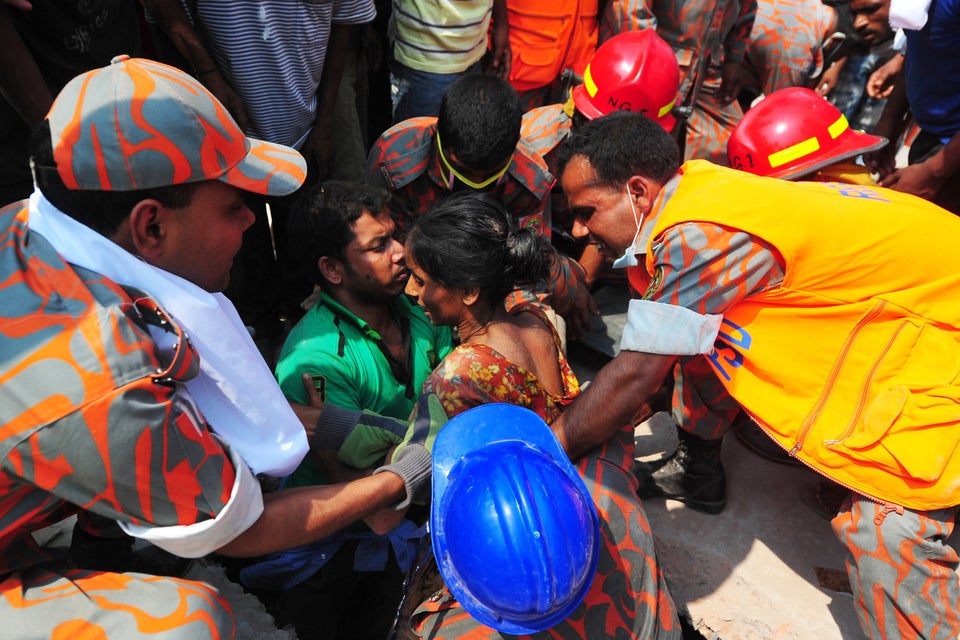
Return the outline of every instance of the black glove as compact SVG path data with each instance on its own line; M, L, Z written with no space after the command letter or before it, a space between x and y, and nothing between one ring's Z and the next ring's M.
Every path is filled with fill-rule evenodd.
M380 467L375 470L374 474L386 471L392 472L403 479L406 489L406 499L394 506L394 510L403 510L413 502L421 504L425 503L429 497L432 466L432 460L430 452L423 446L419 444L409 444L396 453L391 464Z

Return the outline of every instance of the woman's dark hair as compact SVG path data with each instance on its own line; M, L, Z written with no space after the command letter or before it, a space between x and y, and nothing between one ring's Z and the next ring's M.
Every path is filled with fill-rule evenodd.
M540 234L531 228L516 229L509 213L499 198L488 193L469 191L456 193L441 201L415 220L408 233L405 246L408 254L431 278L446 287L462 289L477 288L483 301L491 305L501 304L506 295L519 284L533 284L546 278L555 255L551 246Z
M170 208L188 207L200 182L195 182L147 189L127 191L73 190L65 186L57 170L53 152L49 122L45 120L31 133L30 154L34 163L37 186L44 196L60 211L104 236L111 237L130 214L135 205L142 200L153 199Z
M355 236L352 226L366 211L376 217L389 202L390 194L386 190L360 182L352 181L329 180L297 194L286 224L286 231L292 255L297 259L315 283L325 287L326 282L319 272L318 263L321 257L328 256L343 261L345 249Z

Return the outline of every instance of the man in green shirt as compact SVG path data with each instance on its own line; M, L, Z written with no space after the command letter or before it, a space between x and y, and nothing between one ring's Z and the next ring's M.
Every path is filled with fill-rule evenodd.
M327 181L305 194L291 212L287 234L298 257L318 285L318 299L291 331L281 351L276 370L279 384L290 401L308 404L302 376L309 373L328 414L332 408L372 412L404 421L403 429L419 397L423 381L453 346L450 327L436 327L403 293L409 274L405 265L403 245L394 238L395 227L387 206L389 192L358 182ZM240 573L247 586L282 588L282 614L290 617L300 638L381 638L386 636L401 594L402 570L412 557L413 549L406 544L421 531L407 520L389 534L378 536L360 524L311 548L280 554ZM336 429L311 434L311 450L337 451L336 459L307 456L286 482L287 487L334 483L341 474L373 469L393 442L398 443L404 434L370 429L374 436L347 435ZM386 438L382 446L372 446L371 438Z

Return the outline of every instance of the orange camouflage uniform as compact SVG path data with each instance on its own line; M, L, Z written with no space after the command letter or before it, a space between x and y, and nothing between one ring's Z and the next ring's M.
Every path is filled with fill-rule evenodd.
M761 220L769 211L782 212L784 203L773 200L775 192L785 202L807 197L812 208L835 211L837 227L854 225L848 219L898 218L915 238L900 230L905 248L923 245L927 253L907 270L889 267L903 274L895 289L929 288L916 313L955 318L953 324L938 322L939 330L956 333L956 318L948 313L951 303L937 296L934 283L955 281L955 271L944 247L960 239L960 221L924 201L872 186L784 182L715 167L703 162L689 162L665 187L644 229L650 241L646 264L650 280L645 299L684 307L702 314L724 314L725 320L713 354L680 359L675 369L674 417L682 428L708 440L721 437L741 408L720 379L735 369L758 367L757 363L746 365L770 331L761 334L756 322L735 323L737 310L760 298L775 308L789 306L789 292L798 284L799 247L789 246L789 262L769 238L783 238L767 228L787 225ZM911 481L906 466L890 471L890 476L904 475L904 490L891 480L851 494L832 522L835 533L848 550L847 565L861 627L870 638L956 638L960 631L960 581L955 573L960 564L956 550L944 542L953 530L958 498L948 490L925 496L922 490L933 482ZM855 271L847 262L877 260L901 265L887 250L871 257L860 247L869 240L847 241L849 233L826 229L822 218L804 223L830 237L830 256L839 244L855 255L818 257L819 263L836 264L836 275L805 283L823 302L819 310L857 303L857 287L873 285ZM819 431L791 453L822 474L850 485L872 473L869 461L851 461L831 467L806 452L832 443ZM766 404L776 411L791 403L783 399L784 389L793 389L792 397L806 397L815 393L796 382L803 377L786 362L764 386L771 391L762 398L740 397L746 406L758 410ZM934 423L911 431L938 449L956 448L955 423ZM945 469L935 482L957 485L948 465L950 450L942 456L922 455L931 474L942 464ZM751 202L707 212L704 203L723 202L723 194L750 192ZM800 421L760 423L783 446L781 433L798 433ZM909 491L930 506L923 510L890 503L897 491ZM887 433L889 450L903 449L903 434ZM840 359L869 368L850 346ZM803 333L787 320L780 331L796 341ZM883 379L884 367L875 364L871 372ZM928 401L925 416L938 415ZM764 238L743 228L762 228ZM800 338L800 344L813 348L815 341ZM846 286L848 301L836 293ZM801 369L813 370L809 356ZM866 452L869 442L861 441L857 447ZM822 252L827 241L812 243ZM890 212L891 207L901 207L899 216ZM927 235L930 227L938 229L933 238ZM922 215L925 225L910 221ZM907 376L917 373L904 367Z
M821 47L824 40L836 30L838 18L835 10L820 0L757 0L757 12L744 62L747 87L757 94L769 94L785 87L800 86L809 87L824 69L824 59Z
M8 638L20 631L32 637L71 638L81 637L232 638L233 623L229 608L213 587L198 582L141 575L76 570L36 543L31 533L81 511L126 523L161 527L193 524L215 518L230 498L235 474L227 451L211 433L178 382L197 374L195 354L181 333L182 348L172 362L161 362L148 328L180 332L164 312L140 291L128 290L95 273L67 265L45 239L28 231L26 201L0 209L0 269L4 298L0 335L0 390L0 612Z
M685 159L702 158L721 164L726 164L726 144L732 129L743 115L737 100L722 106L717 99L721 84L722 64L727 63L742 64L756 13L757 0L610 0L603 13L600 29L600 45L620 32L652 28L675 50L681 74L679 105L687 105L696 96L693 110L686 124Z

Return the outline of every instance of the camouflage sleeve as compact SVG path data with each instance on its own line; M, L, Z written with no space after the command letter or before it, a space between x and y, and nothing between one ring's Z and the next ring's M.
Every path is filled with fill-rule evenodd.
M646 299L682 306L701 314L721 314L732 305L754 293L777 287L782 283L784 274L784 260L775 249L761 240L742 231L729 229L716 225L700 223L688 223L669 228L653 244L655 271L651 284L644 295Z
M144 539L173 554L189 558L199 558L216 551L239 536L258 520L264 510L263 498L259 483L236 450L225 445L235 472L228 503L213 518L191 524L164 526L138 525L120 522L119 526L129 535Z
M757 11L757 0L741 0L738 13L734 19L732 26L724 41L724 63L742 63L748 46Z
M586 279L586 274L582 266L571 257L559 254L551 269L547 287L549 294L549 301L556 312L563 315L569 311L574 303L578 289L587 286Z
M656 18L651 12L648 0L610 0L606 4L601 17L598 45L624 31L635 31L647 28L657 28Z
M208 429L188 393L181 387L155 383L149 378L142 378L118 390L103 394L66 416L34 431L18 443L0 462L4 471L17 476L60 498L91 512L123 523L152 526L190 525L217 517L229 500L235 479L235 471L228 454Z

